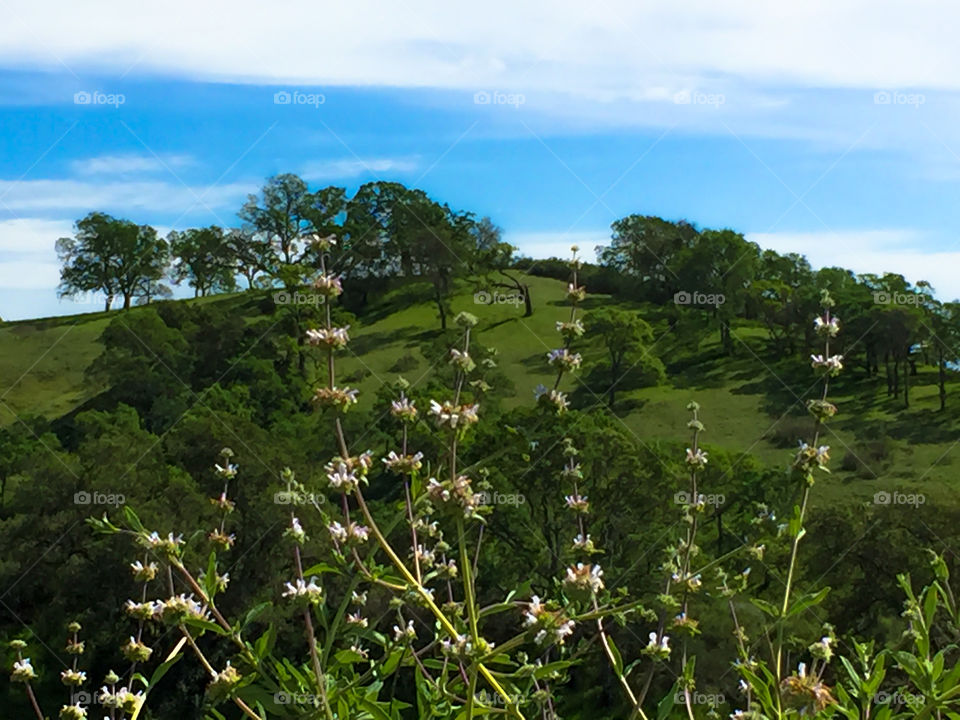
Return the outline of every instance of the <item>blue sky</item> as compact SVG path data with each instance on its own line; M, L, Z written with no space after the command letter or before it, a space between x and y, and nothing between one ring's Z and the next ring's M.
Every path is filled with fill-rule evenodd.
M490 3L469 9L416 1L396 8L361 1L346 7L232 5L229 16L177 0L150 17L108 0L83 10L64 3L59 12L12 0L8 24L0 30L0 317L11 319L96 310L95 305L58 300L55 241L87 212L100 209L166 230L213 223L231 225L245 197L275 172L297 172L316 186L335 184L352 189L377 178L417 185L451 206L490 216L523 252L534 257L563 254L572 241L588 249L605 241L614 218L636 212L737 229L767 248L805 253L814 265L837 264L863 272L901 271L910 281L929 280L945 300L960 296L960 249L955 210L960 181L959 89L951 71L960 59L941 8L924 2L908 9L881 2L761 8L742 3L612 3L591 9L561 2L548 12L531 4Z

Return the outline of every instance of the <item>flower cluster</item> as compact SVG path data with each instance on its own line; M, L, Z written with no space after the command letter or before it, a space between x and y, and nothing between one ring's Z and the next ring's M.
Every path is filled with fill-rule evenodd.
M333 350L344 348L350 340L348 332L350 325L342 327L311 329L307 330L306 335L308 344L315 346L323 346Z
M358 390L347 387L342 388L334 387L320 387L315 390L313 400L319 405L325 407L332 407L340 412L344 412L357 403Z
M456 404L446 401L441 404L434 400L430 400L430 412L440 427L452 430L469 427L478 421L478 404Z

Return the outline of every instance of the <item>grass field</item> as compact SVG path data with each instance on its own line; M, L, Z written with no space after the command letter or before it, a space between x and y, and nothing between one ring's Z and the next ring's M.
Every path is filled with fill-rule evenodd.
M678 341L662 328L653 349L669 368L666 384L622 391L613 410L607 408L602 385L592 388L582 377L571 386L580 405L611 411L640 442L686 439L687 405L692 398L700 403L707 430L705 442L736 452L751 453L770 465L785 466L799 435L811 427L802 409L814 388L809 366L797 359L777 360L767 351L765 330L745 324L735 327L735 353L731 358L720 353L718 334L711 329L696 337L699 351L675 362L670 354ZM822 442L831 445L836 469L817 494L819 503L871 499L876 491L920 489L931 503L955 503L955 460L960 439L960 387L955 380L948 386L948 410L939 413L935 368L920 365L918 376L912 378L911 408L904 411L901 399L888 399L882 378L866 378L854 367L830 395L842 411ZM102 349L98 338L116 311L0 324L0 425L15 422L15 418L38 415L53 419L74 409L103 390L84 374ZM433 369L420 348L436 336L439 325L435 306L403 290L389 293L350 329L353 339L341 365L341 376L367 396L401 374L413 383L428 376ZM534 386L553 381L544 361L546 352L557 345L556 322L567 317L570 307L563 302L564 283L544 278L528 277L535 313L524 319L522 304L478 304L466 289L453 302L454 312L469 311L480 319L475 333L480 343L498 349L500 368L515 385L515 393L504 401L507 407L532 402ZM180 302L234 303L241 312L258 312L242 293ZM613 303L608 296L592 295L585 308ZM595 348L585 353L586 365L601 358L604 351Z

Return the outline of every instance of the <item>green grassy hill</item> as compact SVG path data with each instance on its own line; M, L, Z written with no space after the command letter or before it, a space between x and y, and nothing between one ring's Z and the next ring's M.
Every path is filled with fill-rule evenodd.
M813 377L802 360L771 357L763 328L744 322L734 327L735 355L722 355L717 331L710 325L702 332L678 338L661 319L662 309L617 303L607 296L590 295L585 310L611 304L640 311L657 329L654 351L667 365L667 380L663 385L627 390L618 395L613 414L642 443L686 439L687 403L692 398L700 402L707 427L706 442L735 452L751 453L772 466L785 466L799 437L808 433L810 424L801 407L812 391ZM831 396L842 411L822 442L831 445L836 469L817 494L818 502L830 504L841 498L869 501L876 491L920 489L929 503L954 503L956 445L960 442L960 387L955 380L948 386L948 411L938 412L936 368L920 365L918 375L912 379L911 408L904 411L901 400L887 398L884 383L855 368ZM105 389L85 374L88 367L101 351L99 337L117 311L0 324L0 424L16 423L16 418L37 415L53 420L75 409ZM413 383L424 380L433 370L422 348L438 334L436 307L407 288L390 292L365 311L350 330L353 340L340 365L340 376L367 396L401 374ZM544 363L545 354L557 345L556 322L567 317L570 307L563 301L564 283L550 279L527 276L535 308L533 317L522 318L523 304L479 305L465 288L453 301L453 311L470 311L481 320L475 335L481 343L498 349L500 369L515 385L504 405L532 403L534 386L554 379ZM263 312L259 294L240 293L178 302L223 304L244 315ZM606 408L602 385L584 375L570 387L579 406ZM602 359L603 349L585 350L585 364Z

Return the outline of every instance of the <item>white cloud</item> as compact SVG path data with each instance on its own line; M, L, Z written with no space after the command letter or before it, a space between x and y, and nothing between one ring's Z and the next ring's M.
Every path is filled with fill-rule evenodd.
M575 245L579 246L579 256L586 262L595 262L595 246L610 244L610 230L597 230L595 231L580 231L504 232L503 240L519 248L521 254L534 258L543 258L556 257L564 259L571 257L571 246Z
M33 261L29 260L11 261L4 260L0 265L0 289L4 290L13 289L51 289L58 286L60 278L60 265L56 262Z
M76 161L72 165L73 169L80 174L88 175L111 174L137 174L142 173L165 172L191 165L194 161L192 157L187 155L170 155L164 156L142 155L105 155Z
M954 243L952 248L933 250L924 233L910 229L883 229L858 231L749 233L746 238L757 243L763 248L773 249L780 253L795 252L805 255L814 268L835 266L846 268L858 273L870 273L881 275L887 272L899 274L914 284L922 279L930 282L941 300L960 298L960 279L955 270L960 266L960 245Z
M145 211L194 214L219 215L224 223L228 222L241 205L247 194L256 190L257 183L233 183L210 188L186 186L177 182L138 181L96 183L71 179L40 179L22 181L0 180L0 207L15 213L37 214L52 211L78 211L84 214L94 209L110 212L128 213L134 211Z
M323 161L306 166L301 173L302 177L309 180L330 180L351 178L359 176L369 175L374 177L400 173L408 173L417 169L418 163L416 159L410 158L348 158L343 159Z
M48 253L52 251L58 238L70 235L73 230L73 222L68 220L26 219L19 218L0 221L0 253Z
M9 0L0 29L0 60L54 67L95 67L123 72L133 66L212 79L443 88L560 91L601 100L644 95L661 86L669 96L691 81L734 76L757 82L786 81L797 86L892 88L915 86L960 89L960 46L954 41L960 8L937 1L853 0L846 2L758 3L747 0L690 0L681 4L668 0L611 0L600 5L567 1L544 5L503 0L469 4L417 0L396 4L359 0L349 3L265 3L237 0L226 15L223 5L175 0L148 8L116 0L98 0L83 5L66 1ZM317 42L316 27L330 30Z

